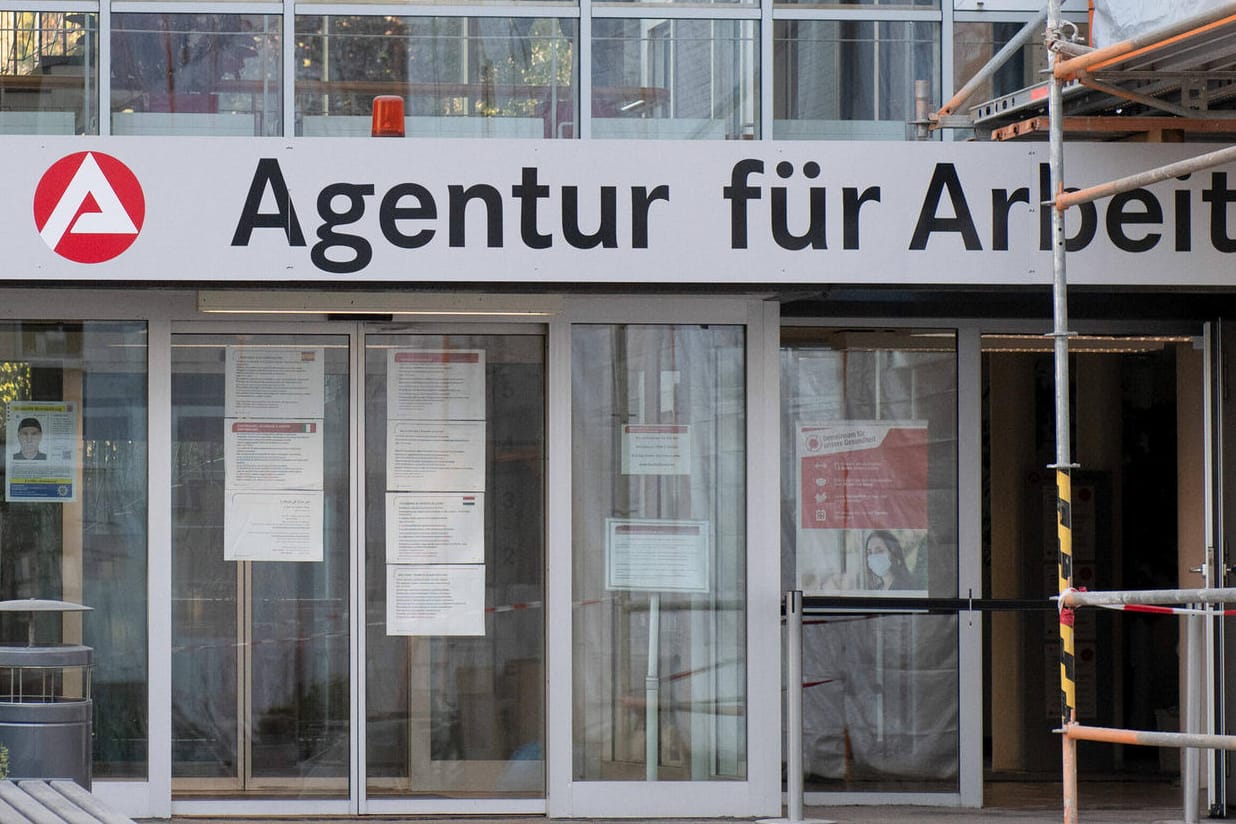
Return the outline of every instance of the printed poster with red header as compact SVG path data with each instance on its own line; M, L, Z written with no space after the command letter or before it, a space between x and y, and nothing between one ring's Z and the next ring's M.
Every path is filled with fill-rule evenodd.
M904 595L925 593L927 587L928 469L928 433L926 421L846 421L800 424L796 437L797 491L797 585L809 594L832 594L858 591Z
M800 426L799 447L801 526L805 529L927 529L927 428L925 422L846 422L834 424L813 424Z
M228 346L225 370L224 457L225 468L224 559L230 561L322 562L324 552L324 428L325 377L324 349L257 345Z

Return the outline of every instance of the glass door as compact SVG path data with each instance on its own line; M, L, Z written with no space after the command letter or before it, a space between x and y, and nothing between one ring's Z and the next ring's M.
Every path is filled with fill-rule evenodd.
M350 454L349 338L345 335L179 334L172 339L173 590L172 624L173 792L178 797L266 795L345 798L349 793L350 701Z
M466 798L543 798L545 793L545 534L546 340L543 331L524 326L465 333L455 328L400 327L371 332L365 339L365 596L366 794L369 799Z
M746 330L742 325L577 324L572 329L573 560L574 781L579 782L734 782L747 780L747 713Z
M459 328L354 325L347 334L176 334L172 351L173 499L172 592L173 790L176 799L278 798L347 799L369 811L418 799L544 798L546 337L541 327ZM365 720L361 731L350 722L354 712ZM363 785L351 786L352 773L363 775ZM361 765L350 756L359 741Z
M781 339L782 586L803 591L809 610L813 600L828 600L845 614L820 615L807 621L803 631L803 763L807 803L825 803L828 793L959 793L961 784L960 629L957 615L909 614L905 600L956 596L958 576L958 377L956 336L953 330L826 328L787 325ZM899 599L895 608L881 605L887 599Z

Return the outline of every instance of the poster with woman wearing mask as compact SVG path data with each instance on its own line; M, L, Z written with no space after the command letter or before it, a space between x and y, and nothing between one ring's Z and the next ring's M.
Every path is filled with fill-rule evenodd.
M797 586L809 595L856 593L904 596L927 594L928 461L927 425L925 421L847 421L799 425L796 440L796 462L798 478L797 537Z

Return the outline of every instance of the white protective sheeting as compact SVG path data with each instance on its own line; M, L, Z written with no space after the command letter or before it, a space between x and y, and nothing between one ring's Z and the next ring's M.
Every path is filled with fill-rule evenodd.
M1169 3L1162 0L1096 0L1091 31L1092 46L1104 47L1198 15L1214 8L1215 0L1173 0Z

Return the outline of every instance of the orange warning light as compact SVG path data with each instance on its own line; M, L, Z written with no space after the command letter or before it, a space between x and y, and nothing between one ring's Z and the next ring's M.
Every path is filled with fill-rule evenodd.
M373 98L371 137L405 137L404 102L401 96L394 95L378 95Z

